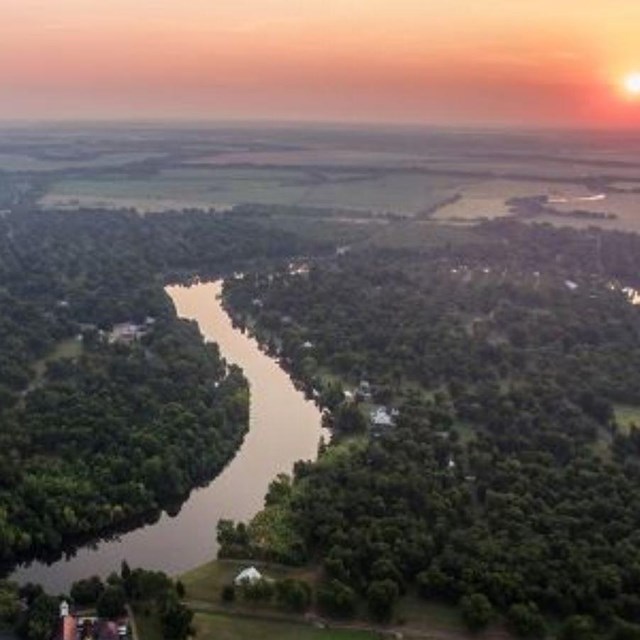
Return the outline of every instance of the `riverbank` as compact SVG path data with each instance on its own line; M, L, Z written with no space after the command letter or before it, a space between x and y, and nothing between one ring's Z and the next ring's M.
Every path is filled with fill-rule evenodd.
M233 326L219 299L223 283L197 283L190 287L168 287L166 291L173 301L179 316L196 322L206 341L217 343L222 355L228 363L240 366L249 382L251 391L249 432L234 458L208 486L195 490L176 513L163 513L156 522L109 540L104 540L81 549L73 556L50 565L44 562L36 562L15 572L11 578L19 583L33 582L42 584L51 593L66 592L71 583L91 575L106 576L113 571L118 571L123 559L132 565L159 570L175 575L182 573L216 555L217 547L215 536L216 526L220 518L248 521L261 509L269 484L280 472L289 473L297 460L316 458L319 438L323 435L319 410L296 390L287 375L274 360L262 352L255 341Z

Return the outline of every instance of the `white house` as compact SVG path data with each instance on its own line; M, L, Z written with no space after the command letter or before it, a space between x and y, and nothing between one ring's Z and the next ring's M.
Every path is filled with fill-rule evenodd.
M370 417L372 427L377 428L386 428L394 426L395 422L393 416L389 413L385 407L378 407L371 412Z
M238 574L234 580L234 584L237 586L248 583L252 584L262 579L262 574L253 566L245 569Z

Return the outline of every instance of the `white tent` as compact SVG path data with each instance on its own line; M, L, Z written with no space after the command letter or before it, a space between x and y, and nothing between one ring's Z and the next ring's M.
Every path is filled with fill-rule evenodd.
M262 575L256 568L252 566L243 570L238 574L234 580L235 585L238 586L244 583L254 583L262 579Z

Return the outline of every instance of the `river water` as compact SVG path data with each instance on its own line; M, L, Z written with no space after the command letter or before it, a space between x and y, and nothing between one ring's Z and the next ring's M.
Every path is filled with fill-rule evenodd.
M214 558L217 552L216 525L220 518L248 520L260 510L270 481L280 472L290 472L296 460L315 458L320 437L324 434L318 409L295 389L287 374L270 358L259 350L256 342L234 328L219 299L222 285L220 281L184 287L167 287L167 293L171 296L180 317L196 320L205 339L218 343L222 354L229 362L241 366L251 385L250 429L241 448L220 475L206 487L193 492L175 517L163 514L157 522L123 535L119 539L100 542L92 548L84 547L71 558L58 561L50 565L37 562L17 570L10 578L21 583L30 581L40 583L51 593L66 592L73 581L93 575L105 576L119 570L123 558L133 567L162 570L170 574L178 574Z

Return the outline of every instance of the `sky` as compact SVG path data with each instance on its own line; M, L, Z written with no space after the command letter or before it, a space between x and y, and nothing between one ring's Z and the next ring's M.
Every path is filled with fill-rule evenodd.
M640 127L640 98L624 90L624 78L640 68L640 1L631 0L2 0L0 31L0 119L150 119L339 121L476 125Z

